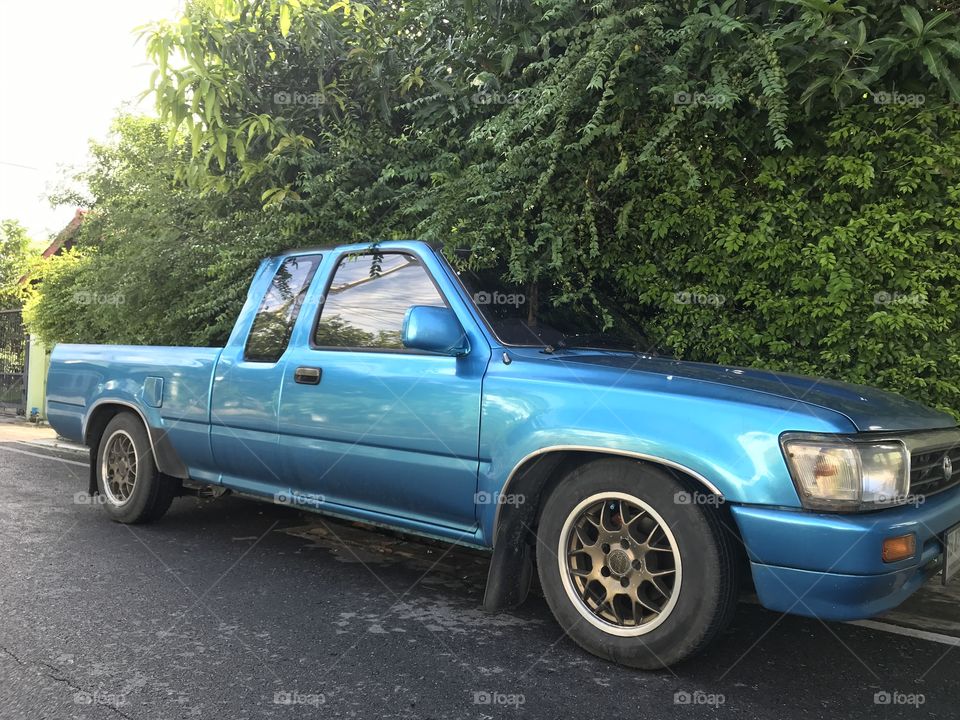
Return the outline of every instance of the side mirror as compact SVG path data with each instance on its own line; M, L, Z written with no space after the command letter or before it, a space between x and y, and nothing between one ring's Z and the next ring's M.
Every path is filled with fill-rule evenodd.
M416 305L409 308L405 315L402 330L402 343L405 348L434 352L452 356L466 355L469 351L469 344L463 329L452 310L444 307L425 306Z

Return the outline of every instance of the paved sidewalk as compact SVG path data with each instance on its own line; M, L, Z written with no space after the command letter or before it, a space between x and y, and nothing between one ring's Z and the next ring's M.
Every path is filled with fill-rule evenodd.
M85 446L58 437L55 431L47 425L37 425L26 421L21 418L4 417L0 416L0 443L9 442L21 443L53 452L73 452L86 455L88 451Z
M45 425L40 426L26 421L21 418L15 418L8 416L0 416L0 442L26 442L46 440L51 441L56 441L57 435L53 429Z

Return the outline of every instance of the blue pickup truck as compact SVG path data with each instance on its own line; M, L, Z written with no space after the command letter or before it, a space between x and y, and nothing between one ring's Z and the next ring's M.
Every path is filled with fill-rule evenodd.
M449 258L422 241L395 241L284 253L261 262L230 338L223 349L59 344L52 354L46 415L59 434L90 446L90 492L102 495L106 515L122 524L157 520L188 489L205 486L491 550L484 606L495 611L524 601L535 573L556 620L579 645L599 656L641 669L667 666L703 649L729 621L740 593L752 589L767 609L835 620L867 617L894 608L935 574L945 582L960 570L960 430L953 418L893 394L862 386L757 370L677 361L648 351L636 326L568 287L546 280L514 288L482 252Z

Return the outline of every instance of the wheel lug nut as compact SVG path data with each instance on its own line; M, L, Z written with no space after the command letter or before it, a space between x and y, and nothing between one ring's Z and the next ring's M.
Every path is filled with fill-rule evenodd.
M624 577L625 578L621 578L620 582L621 586L625 588L629 586L630 582L628 578Z
M632 567L636 570L640 570L642 567L642 563L639 559L632 561Z
M630 542L625 538L620 539L620 544L622 548L627 549L630 547Z
M604 553L609 553L610 549L610 545L606 543L602 544L601 548Z

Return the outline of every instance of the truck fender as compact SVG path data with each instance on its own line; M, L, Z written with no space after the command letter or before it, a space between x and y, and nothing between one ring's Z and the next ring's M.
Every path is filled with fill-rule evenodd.
M88 488L89 495L97 494L96 466L97 452L101 436L109 421L120 412L132 410L142 421L147 431L158 470L165 475L181 479L188 479L189 475L187 468L178 455L165 430L150 423L144 411L133 402L114 398L103 398L92 404L84 419L83 426L83 441L90 449L90 474Z

